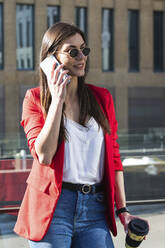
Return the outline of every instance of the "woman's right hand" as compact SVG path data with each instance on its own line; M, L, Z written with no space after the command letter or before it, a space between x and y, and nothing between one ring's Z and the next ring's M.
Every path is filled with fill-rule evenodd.
M50 77L47 77L48 85L52 99L52 101L48 111L44 125L35 142L35 148L39 161L42 165L50 165L55 154L58 146L58 142L60 129L63 104L65 100L66 94L66 85L70 79L71 77L67 77L63 82L63 77L68 71L69 70L65 70L61 73L60 74L61 67L62 69L64 65L60 65L56 68L55 69L56 65L54 63L51 73Z
M52 97L52 102L54 102L55 100L56 103L60 101L64 102L65 101L66 93L66 86L69 81L71 78L70 76L66 77L64 81L62 77L68 73L68 70L64 70L61 74L60 70L65 66L62 64L56 67L56 63L55 63L52 68L51 75L49 79L47 77L49 89Z

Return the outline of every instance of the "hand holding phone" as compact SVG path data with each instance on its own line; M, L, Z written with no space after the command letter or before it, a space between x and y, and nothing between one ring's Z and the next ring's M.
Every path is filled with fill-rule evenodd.
M40 66L43 71L47 77L49 79L51 76L51 72L54 64L56 63L56 67L55 68L61 64L59 62L54 55L50 55L50 56L45 58L40 64ZM63 81L70 75L66 74L63 77ZM64 70L65 69L61 68L60 72L61 74ZM71 80L67 81L70 82L70 81Z

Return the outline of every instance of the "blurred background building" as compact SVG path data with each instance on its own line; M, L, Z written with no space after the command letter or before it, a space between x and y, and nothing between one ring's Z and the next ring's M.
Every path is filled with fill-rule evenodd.
M0 0L0 137L1 141L0 145L1 153L5 150L19 149L25 145L24 137L24 133L20 125L22 104L26 89L38 86L39 78L38 79L39 54L42 37L47 28L58 21L62 21L76 24L86 33L88 44L91 49L90 62L90 70L86 82L105 87L110 90L114 98L117 118L119 125L119 131L125 138L129 133L131 138L127 138L123 139L131 148L134 143L135 146L143 143L160 147L164 146L165 108L165 44L164 40L165 34L165 0L45 0Z

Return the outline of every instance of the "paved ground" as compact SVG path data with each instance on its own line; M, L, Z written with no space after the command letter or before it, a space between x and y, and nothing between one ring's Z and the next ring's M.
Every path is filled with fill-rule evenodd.
M150 225L150 231L147 240L143 241L140 247L141 248L165 248L165 204L160 204L158 205L150 205L129 207L132 213L133 214L144 218L148 220ZM0 237L0 248L28 248L28 245L26 240L17 236L12 234L5 235L1 236ZM118 235L114 240L115 248L124 248L125 246L125 233L124 233L122 225L117 220L118 231Z
M151 206L145 206L145 208L140 211L135 211L137 212L136 215L144 218L148 220L150 225L150 230L146 240L145 240L141 243L140 248L165 248L165 205L164 203L161 207L159 206L154 206L154 209L152 210ZM124 233L122 225L118 222L117 221L118 231L119 235L115 238L114 239L115 248L124 248L125 242L125 233ZM148 212L147 207L149 207L149 211ZM141 215L140 213L141 211Z

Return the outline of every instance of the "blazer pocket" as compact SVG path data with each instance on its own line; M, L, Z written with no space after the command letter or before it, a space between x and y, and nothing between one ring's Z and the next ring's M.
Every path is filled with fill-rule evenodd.
M30 175L27 180L28 181L26 181L28 185L33 187L35 189L42 192L47 194L48 196L49 194L49 188L52 183L51 179L42 177L39 177L39 179L36 175L35 177Z

